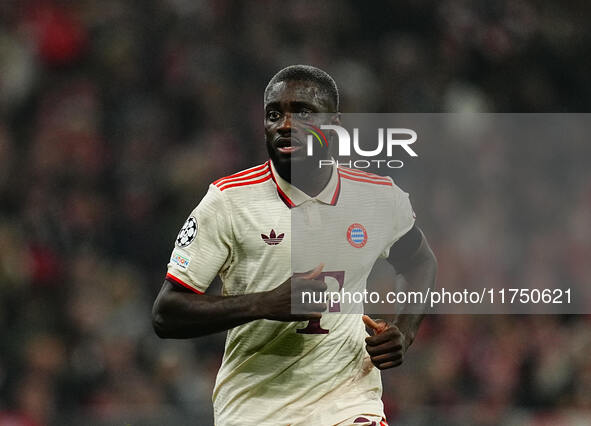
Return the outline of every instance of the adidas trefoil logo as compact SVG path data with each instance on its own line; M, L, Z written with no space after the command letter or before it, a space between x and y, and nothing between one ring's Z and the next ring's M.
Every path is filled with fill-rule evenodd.
M277 245L282 241L284 237L284 233L282 233L278 235L276 235L275 231L272 229L268 236L264 234L261 234L261 237L266 244L271 245Z

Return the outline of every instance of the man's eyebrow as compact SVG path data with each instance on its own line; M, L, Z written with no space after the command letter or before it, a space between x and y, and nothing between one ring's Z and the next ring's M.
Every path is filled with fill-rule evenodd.
M269 110L269 109L278 107L280 105L279 102L274 101L265 105L265 110Z
M293 101L289 103L292 108L300 108L304 107L313 110L317 110L317 106L311 103L303 101Z
M319 111L318 105L305 101L290 101L289 104L290 109L295 110L306 108L311 110L315 112ZM268 111L272 109L276 109L280 108L281 103L277 101L273 101L265 105L265 110Z

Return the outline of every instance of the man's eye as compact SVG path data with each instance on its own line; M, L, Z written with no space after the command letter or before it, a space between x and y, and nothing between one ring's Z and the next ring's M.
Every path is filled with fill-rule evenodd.
M277 111L269 111L267 114L267 118L272 121L275 121L279 119L280 117L280 113Z
M311 114L311 112L307 110L303 110L303 111L298 112L298 118L301 119L306 119L310 118Z

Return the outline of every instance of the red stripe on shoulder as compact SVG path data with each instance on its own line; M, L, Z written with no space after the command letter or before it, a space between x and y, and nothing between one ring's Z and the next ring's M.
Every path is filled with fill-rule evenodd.
M339 165L338 168L341 170L349 172L353 172L362 174L370 176L375 176L380 177L380 176L366 171L364 170L348 167L343 166Z
M339 167L342 171L351 175L357 176L359 177L378 180L383 181L390 181L389 177L382 176L375 174L356 169L347 168L343 167Z
M222 185L219 187L221 192L222 191L234 187L250 185L261 183L271 179L271 178L270 174L267 174L267 175L260 179L254 180L240 181L232 183L230 183L226 185Z
M237 182L245 181L260 177L269 173L268 169L266 169L254 174L230 179L226 179L216 185L216 186L222 190L228 185Z
M169 273L166 274L166 279L167 279L186 288L187 288L198 294L204 294L204 293L187 284L178 278Z
M349 175L345 173L341 173L342 178L354 181L369 183L379 185L393 186L392 182L388 180L389 181L376 180L374 179L364 178L357 176Z
M262 164L245 170L231 175L220 178L213 182L213 185L218 185L218 183L227 179L231 179L243 176L248 174L257 172L265 168L266 167L268 162L266 162Z

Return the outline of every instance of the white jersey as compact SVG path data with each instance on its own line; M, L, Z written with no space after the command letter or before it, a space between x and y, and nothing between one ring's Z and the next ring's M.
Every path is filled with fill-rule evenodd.
M322 275L330 290L363 290L376 259L387 256L391 245L412 228L415 218L407 195L388 178L356 170L334 167L329 183L318 196L311 198L281 178L269 161L261 165L221 179L211 184L208 193L190 215L178 236L168 267L167 279L203 294L217 274L222 278L224 295L236 295L272 290L295 273L304 272L324 263ZM258 320L231 329L228 333L222 364L217 376L213 397L215 421L217 426L246 425L313 425L335 424L357 414L384 416L380 372L373 366L365 349L364 339L367 335L360 313L339 315L334 312L325 314L319 321L285 322Z

